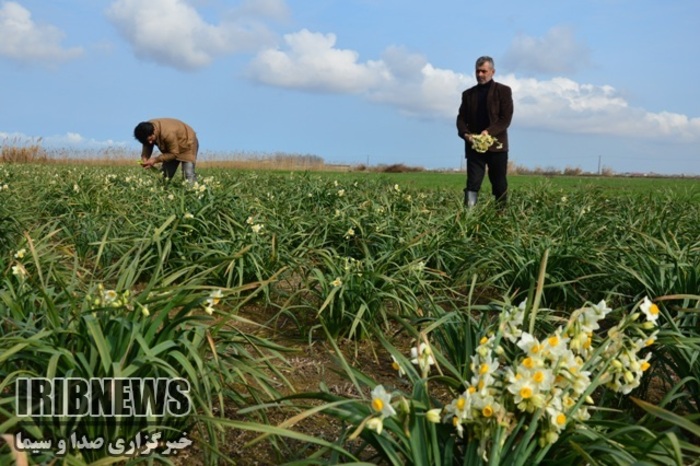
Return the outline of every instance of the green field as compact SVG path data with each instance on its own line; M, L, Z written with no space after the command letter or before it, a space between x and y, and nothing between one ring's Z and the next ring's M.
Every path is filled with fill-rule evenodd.
M486 194L474 210L463 208L464 174L398 173L264 172L203 168L196 184L166 183L157 172L129 166L1 164L0 179L0 434L29 436L52 445L75 434L115 444L121 439L163 432L163 440L192 439L186 454L174 457L159 443L146 457L155 464L322 464L463 465L698 464L700 384L700 183L689 179L595 178L512 176L508 208L500 212ZM185 378L192 410L186 416L19 416L15 381L25 378ZM0 465L25 458L32 464L145 464L145 449L110 454L105 448L20 451L0 443Z
M540 185L569 191L579 189L610 191L631 191L643 193L657 191L672 190L686 193L694 197L700 194L700 178L629 177L577 176L512 175L508 178L510 189L515 190ZM408 172L406 173L323 173L322 176L341 179L353 179L359 177L363 177L384 179L388 182L404 183L419 189L427 188L464 189L466 178L464 173ZM490 189L490 184L486 176L482 189L489 193Z

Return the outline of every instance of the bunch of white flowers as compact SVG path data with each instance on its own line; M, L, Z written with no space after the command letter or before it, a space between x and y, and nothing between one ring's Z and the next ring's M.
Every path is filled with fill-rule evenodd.
M480 134L471 136L472 145L472 149L480 153L485 153L489 148L495 144L497 149L502 149L502 144L498 140L489 134Z
M600 323L613 310L603 301L576 309L567 321L545 334L540 334L534 326L533 309L529 315L526 304L504 305L497 321L482 330L483 335L470 358L471 377L463 382L465 390L441 409L431 409L425 413L430 422L443 422L453 426L457 435L462 438L467 430L469 438L478 439L480 455L487 460L493 449L502 446L507 436L516 435L520 428L535 429L540 446L545 447L556 442L563 430L572 423L584 422L590 418L589 408L594 402L590 395L601 385L626 395L639 384L642 375L649 367L649 353L642 357L639 352L654 343L656 321L661 311L646 297L631 313L624 316L606 332L600 332ZM411 349L411 362L419 368L422 378L426 380L436 362L429 342L423 337L424 342ZM381 410L389 401L380 385L373 394L372 408L382 416L367 426L381 433L382 420L391 413ZM392 367L402 375L406 373L397 360L392 357ZM533 326L528 331L523 324L529 320Z

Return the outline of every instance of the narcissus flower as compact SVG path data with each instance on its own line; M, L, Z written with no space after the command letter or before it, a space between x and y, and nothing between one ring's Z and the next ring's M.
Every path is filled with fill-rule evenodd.
M217 305L220 301L220 300L223 296L222 289L218 289L211 292L209 297L206 302L210 305Z
M19 265L12 267L12 274L20 278L24 278L26 276L26 272L23 266Z
M656 322L659 316L659 310L658 306L651 301L645 296L640 308L647 318L647 322Z
M374 411L380 414L381 418L395 415L397 413L391 404L391 394L386 392L383 385L378 385L371 391L371 406Z
M422 342L417 348L411 348L411 363L418 365L422 372L427 373L429 367L435 364L435 361L432 355L432 351L429 346Z
M394 370L398 372L399 376L403 376L406 374L404 370L394 356L391 356L392 362L391 366Z

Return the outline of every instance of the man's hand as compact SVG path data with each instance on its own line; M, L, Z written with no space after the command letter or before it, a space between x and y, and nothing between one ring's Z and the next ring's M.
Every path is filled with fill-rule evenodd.
M142 159L142 166L146 169L153 167L156 162L155 163L154 159Z

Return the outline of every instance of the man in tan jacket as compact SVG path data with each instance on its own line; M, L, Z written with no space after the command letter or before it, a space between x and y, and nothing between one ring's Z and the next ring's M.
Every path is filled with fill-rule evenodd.
M149 168L158 163L162 163L162 170L165 177L171 180L181 162L184 178L189 182L196 181L195 166L199 145L195 131L188 124L173 118L159 118L139 123L134 130L134 137L143 145L141 157L143 168ZM157 146L162 154L151 158L154 146Z

